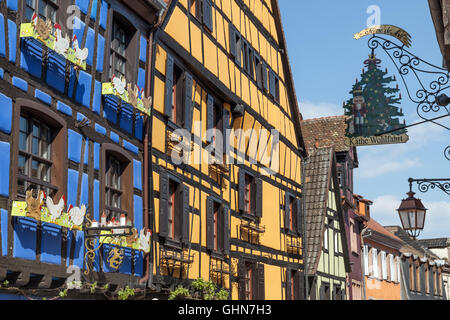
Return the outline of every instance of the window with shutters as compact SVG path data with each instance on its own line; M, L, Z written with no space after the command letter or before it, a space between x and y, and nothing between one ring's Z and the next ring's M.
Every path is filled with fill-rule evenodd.
M414 264L411 262L409 265L409 282L410 290L413 291L415 290L415 279Z
M243 40L241 36L234 26L230 22L229 27L229 33L230 53L231 55L234 59L235 63L239 66L241 66L242 56L242 44Z
M173 72L173 78L171 93L172 99L171 112L170 117L171 121L179 126L183 126L184 114L184 109L182 104L183 92L183 85L182 70L176 65L174 65Z
M122 178L121 177L123 173L123 165L112 155L107 155L106 168L106 172L105 176L106 180L105 185L105 212L107 216L108 221L112 220L119 221L121 214L127 215L126 211L122 210L122 201L123 187L121 182Z
M436 268L433 268L433 279L434 295L437 296L438 294L438 274Z
M33 197L37 199L39 191L43 191L47 197L55 198L59 199L64 194L67 187L67 182L64 182L64 175L59 173L64 172L66 165L66 158L61 150L67 150L67 127L64 119L59 115L45 106L35 102L20 98L16 98L16 102L14 116L13 132L10 133L16 137L18 142L13 144L13 162L12 194L11 198L15 200L24 201L26 197L26 192L33 190Z
M270 70L269 73L269 94L271 95L275 102L280 103L280 81L279 79L273 70Z
M114 12L110 28L111 28L111 33L109 55L109 79L113 82L118 81L123 77L128 83L135 83L137 71L137 59L132 59L137 55L138 47L138 33L135 27L123 16L118 12ZM78 39L81 47L81 39ZM126 86L124 89L127 90Z
M57 187L51 184L51 169L53 164L51 148L52 148L53 133L51 128L31 114L20 114L19 141L19 149L18 164L17 195L24 197L27 190L44 191L48 196L52 197L57 190Z
M246 261L239 261L238 267L239 283L239 300L265 300L265 286L264 269L264 265Z
M244 216L244 217L254 221L258 218L262 218L262 180L258 178L244 169L240 169L238 176L239 189L238 194L238 202L239 210Z
M189 244L189 215L190 211L189 200L189 187L185 185L176 179L169 175L164 169L160 174L160 205L159 236L166 239L170 239L169 244Z
M254 52L253 50L247 41L244 41L243 46L243 68L246 73L250 76L250 78L254 79Z
M254 190L255 186L254 185L254 177L250 175L246 174L245 175L245 193L244 197L245 207L244 206L245 213L254 215L255 201L255 199L254 194L255 196Z
M304 298L304 275L300 271L293 269L287 269L286 272L286 299L289 300L303 300Z
M176 222L175 222L176 210L176 201L178 185L175 181L171 180L169 182L169 187L168 208L167 212L168 230L168 234L169 238L175 240L175 226Z
M421 290L420 281L421 283L420 274L420 264L417 262L415 265L415 291L420 292Z
M189 0L189 10L190 14L198 20L201 21L202 11L201 4L201 0Z
M361 282L354 280L352 280L352 300L362 300L362 287Z
M219 201L211 197L207 197L207 226L206 230L207 234L207 249L211 251L215 255L219 255L221 256L229 254L229 207L223 204Z
M208 31L213 32L213 21L212 4L211 0L189 0L189 11L190 15L194 17L206 27Z
M106 143L102 145L103 160L102 185L102 194L104 201L104 205L102 206L107 218L107 222L119 222L121 216L124 215L128 221L128 219L133 219L133 192L127 192L127 190L133 190L132 158L121 148L115 145Z
M301 235L302 221L302 215L301 217L302 208L301 199L296 198L291 193L286 192L285 205L285 228L288 234L295 236Z

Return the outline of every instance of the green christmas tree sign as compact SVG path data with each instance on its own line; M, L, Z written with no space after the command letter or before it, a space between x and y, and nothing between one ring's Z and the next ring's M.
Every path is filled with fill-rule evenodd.
M388 144L402 143L406 143L409 139L404 128L406 124L401 119L404 115L401 108L395 105L400 104L401 99L401 95L397 84L395 88L389 86L391 83L396 81L395 77L387 76L388 72L380 69L379 64L382 62L372 53L369 57L369 59L364 62L366 66L361 75L361 79L354 84L350 93L353 97L344 103L345 115L348 116L347 136L346 143L350 146L358 146Z

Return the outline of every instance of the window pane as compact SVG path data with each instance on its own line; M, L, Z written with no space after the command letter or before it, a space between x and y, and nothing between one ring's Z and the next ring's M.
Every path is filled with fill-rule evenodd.
M21 132L19 134L19 149L25 151L27 151L27 135L25 133Z
M40 164L41 167L40 172L40 178L41 180L46 182L50 182L50 170L49 166L44 164Z
M20 131L25 132L25 133L28 132L28 122L27 118L21 117L20 118Z
M38 178L39 178L38 173L39 175L39 162L35 160L32 160L31 173L31 177Z
M36 155L39 155L39 139L34 137L32 139L32 153Z
M27 166L27 161L26 157L19 155L18 164L18 173L25 175L29 174L28 173Z
M43 16L41 17L46 17L45 10L46 12L45 8L46 10L46 4L44 0L39 0L39 15Z
M19 194L25 194L26 188L26 182L22 180L18 180L18 183L17 190Z

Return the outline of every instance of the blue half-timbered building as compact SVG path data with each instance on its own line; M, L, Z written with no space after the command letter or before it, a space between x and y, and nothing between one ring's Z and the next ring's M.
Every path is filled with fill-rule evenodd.
M29 289L56 289L65 287L68 278L78 280L77 267L82 278L108 285L112 291L125 286L138 287L147 267L139 236L148 225L147 187L144 166L148 152L146 145L146 123L151 103L148 93L150 35L164 8L164 1L75 0L0 0L0 281L4 286ZM86 228L96 226L133 226L133 234L119 243L104 243L100 250L87 251ZM97 244L109 241L104 237L92 238Z

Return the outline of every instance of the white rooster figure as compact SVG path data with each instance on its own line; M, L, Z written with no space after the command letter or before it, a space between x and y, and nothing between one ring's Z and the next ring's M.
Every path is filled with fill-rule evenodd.
M55 41L54 50L58 53L64 56L69 48L70 44L70 40L68 35L66 35L63 39L62 34L62 29L60 25L59 24L55 24L54 26L56 31L56 37Z
M66 200L64 196L62 196L59 202L55 205L53 201L50 197L47 197L46 202L47 207L48 211L49 212L51 217L51 221L54 222L60 217L63 211L66 206Z
M87 59L89 53L88 48L80 49L77 37L78 36L74 35L73 40L73 47L75 52L75 56L79 61L81 63Z
M119 78L114 75L112 77L112 82L115 89L120 95L123 95L125 92L127 86L126 81L126 80L123 76Z
M84 204L80 207L82 208L77 207L73 207L71 204L68 211L69 219L70 224L71 222L71 227L73 227L75 225L80 227L82 224L83 223L86 212L86 207Z
M144 228L140 231L140 235L139 240L140 249L146 253L150 252L150 243L151 231L149 230L148 229L146 233Z

